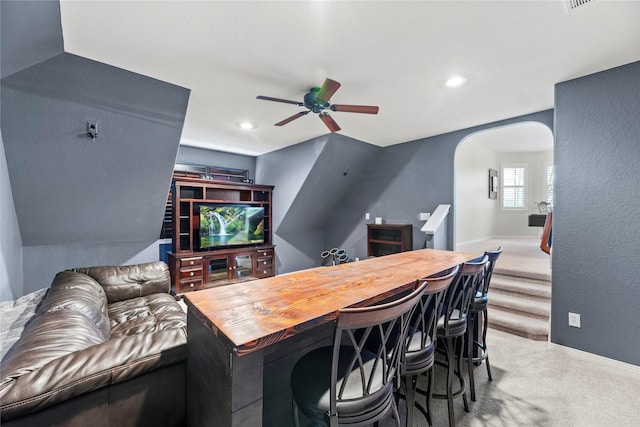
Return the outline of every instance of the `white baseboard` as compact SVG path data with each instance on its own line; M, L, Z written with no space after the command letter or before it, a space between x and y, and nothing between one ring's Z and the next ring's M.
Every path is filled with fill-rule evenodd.
M549 341L550 346L565 352L572 353L579 356L596 361L607 364L613 367L627 370L631 373L636 375L640 378L640 366L620 361L588 352L559 344L553 343Z
M460 242L455 242L455 247L459 246L470 245L484 242L488 241L506 239L528 239L539 240L541 237L532 236L528 236L506 235L493 235L491 236L487 236L477 239Z

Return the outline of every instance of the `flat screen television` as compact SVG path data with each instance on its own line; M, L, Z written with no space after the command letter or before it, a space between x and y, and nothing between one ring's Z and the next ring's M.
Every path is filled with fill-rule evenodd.
M199 230L198 249L202 250L223 247L257 245L265 243L264 230L264 219L265 212L264 207L258 207L243 205L234 205L202 203L196 206L199 212Z

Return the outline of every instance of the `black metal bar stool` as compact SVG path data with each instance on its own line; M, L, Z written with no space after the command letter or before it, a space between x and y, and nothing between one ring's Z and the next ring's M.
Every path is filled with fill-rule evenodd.
M399 427L400 421L394 394L395 381L403 351L402 347L411 318L427 286L425 281L408 295L388 303L357 308L345 308L338 311L333 346L322 347L305 354L294 366L291 376L291 386L293 394L293 414L295 426L299 426L299 412L316 421L332 427L343 425L357 426L376 423L391 410ZM372 352L372 345L365 345L372 341L378 343Z
M489 287L495 263L503 251L501 246L495 251L486 251L484 255L489 258L484 268L482 279L478 281L474 296L470 303L468 316L469 322L467 330L467 357L471 400L475 402L476 398L475 392L474 365L478 366L485 360L489 382L492 378L488 354L488 350L486 338L488 325L488 317L487 312ZM482 314L482 331L476 330L479 326L478 316Z
M437 323L442 307L443 296L455 278L459 270L459 265L446 270L418 280L419 284L426 281L427 285L425 292L416 309L405 340L404 355L400 365L400 376L404 390L406 402L406 423L409 427L414 424L414 407L418 408L425 416L430 426L432 425L431 410L431 391L433 387L433 367L435 358L436 332ZM416 404L416 394L418 378L423 374L428 375L428 389L426 395L426 409Z
M462 361L464 349L464 339L467 328L467 318L470 302L474 294L477 280L481 280L485 264L488 260L488 256L483 256L468 261L462 264L454 282L445 294L443 310L438 321L436 334L438 341L436 349L444 355L444 360L436 360L436 364L447 367L446 394L439 394L433 393L433 398L447 399L448 404L449 426L455 426L455 417L453 399L462 396L465 411L469 412L469 407L466 395L466 385L462 373ZM454 375L458 378L459 388L455 393L453 390L453 379Z

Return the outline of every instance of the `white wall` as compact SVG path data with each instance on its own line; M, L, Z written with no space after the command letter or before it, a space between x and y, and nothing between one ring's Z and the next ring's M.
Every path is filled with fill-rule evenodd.
M455 167L455 199L457 204L456 217L455 238L457 244L483 240L494 235L494 226L498 209L499 199L488 199L488 168L499 170L499 161L497 157L497 153L476 142L470 137L460 145L456 154Z
M496 216L496 221L494 231L494 236L527 237L540 237L542 232L542 227L528 227L528 215L532 213L539 213L538 208L535 204L535 202L546 200L544 180L545 166L548 163L553 163L553 151L543 151L545 152L513 153L497 153L497 158L501 165L512 163L527 165L527 187L526 210L504 210L498 209Z
M473 140L472 136L460 144L456 153L455 166L455 202L457 206L455 221L455 245L479 241L495 237L540 237L543 228L528 226L528 214L539 212L535 202L546 200L544 180L545 165L553 162L553 151L531 152L496 152ZM500 191L497 199L488 199L488 169L498 170L501 182L501 166L507 163L527 164L528 182L527 209L518 211L501 210Z
M11 300L23 295L23 261L22 242L10 185L6 158L1 133L0 134L0 234L2 237L0 239L0 301Z

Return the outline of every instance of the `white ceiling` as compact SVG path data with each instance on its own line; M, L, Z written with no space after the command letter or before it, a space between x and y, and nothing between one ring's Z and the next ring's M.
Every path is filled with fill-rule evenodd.
M545 125L539 122L519 122L519 123L487 129L473 134L466 138L465 142L473 141L493 150L497 152L539 152L552 150L554 141L552 131Z
M295 105L257 100L257 94L301 102L305 93L328 77L343 83L330 102L340 104L379 105L379 115L329 112L347 136L382 147L547 109L553 108L555 83L640 60L640 0L615 1L595 0L568 13L564 0L536 1L218 1L124 1L60 0L65 51L192 89L181 144L256 156L328 133L328 129L314 113L277 128L273 124L304 109ZM456 89L445 88L444 81L453 74L465 75L468 83ZM245 119L256 124L255 130L243 130L237 125Z

